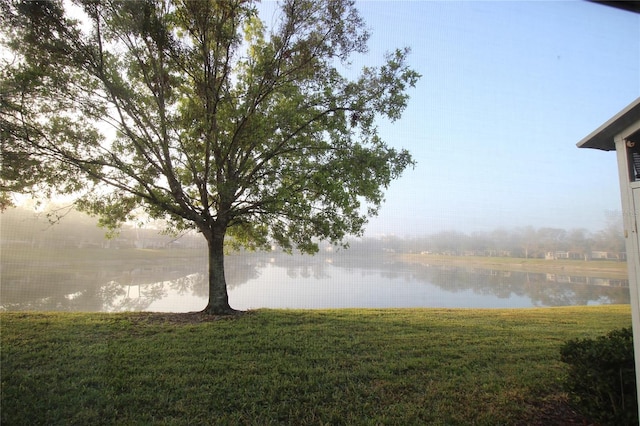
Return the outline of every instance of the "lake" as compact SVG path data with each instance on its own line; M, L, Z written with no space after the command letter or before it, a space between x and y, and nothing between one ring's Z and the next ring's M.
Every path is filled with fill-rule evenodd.
M390 257L358 258L336 256L254 255L228 255L226 265L230 302L235 309L274 308L390 308L429 307L452 308L509 308L630 303L628 280L600 278L410 264L396 262ZM207 303L206 262L203 257L186 254L147 256L140 259L104 252L85 250L76 254L52 251L41 252L28 258L3 254L1 265L0 310L83 311L141 311L184 312L202 310Z

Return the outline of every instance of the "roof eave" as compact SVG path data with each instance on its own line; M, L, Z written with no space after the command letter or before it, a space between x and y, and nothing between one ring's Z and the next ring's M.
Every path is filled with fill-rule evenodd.
M607 151L615 150L615 146L614 137L640 119L640 96L629 105L590 134L577 143L578 148L588 148L599 149Z

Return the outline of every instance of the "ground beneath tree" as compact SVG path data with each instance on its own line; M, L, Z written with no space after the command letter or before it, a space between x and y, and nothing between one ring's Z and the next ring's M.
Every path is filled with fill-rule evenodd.
M591 421L572 408L564 395L548 397L544 400L531 403L526 417L514 423L519 426L559 426L568 425L597 426L597 423ZM231 315L213 315L200 312L178 313L164 313L146 312L132 313L129 319L136 324L164 324L187 325L233 320L246 315L251 315L251 311L240 311Z
M175 313L138 312L132 314L128 319L136 324L168 324L183 325L196 324L219 321L222 320L231 320L250 314L250 312L244 311L237 311L236 313L228 315L214 315L201 312Z

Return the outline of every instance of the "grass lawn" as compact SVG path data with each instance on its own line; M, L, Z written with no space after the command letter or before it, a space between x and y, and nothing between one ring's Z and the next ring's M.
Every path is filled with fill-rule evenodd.
M9 425L64 424L92 425L103 424L403 424L531 424L541 417L541 407L567 400L561 386L567 367L559 361L559 347L567 340L578 337L594 337L631 324L629 305L506 310L438 309L256 310L231 319L184 321L185 316L142 313L103 314L47 313L1 313L1 423Z

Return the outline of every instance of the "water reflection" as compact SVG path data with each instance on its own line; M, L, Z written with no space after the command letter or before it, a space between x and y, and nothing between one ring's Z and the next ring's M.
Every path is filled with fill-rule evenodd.
M264 307L313 308L352 307L519 307L629 303L629 288L626 280L490 270L394 263L382 258L359 261L347 257L341 258L244 255L228 257L226 268L232 306L241 309ZM25 263L2 264L2 275L0 309L7 310L112 311L139 310L168 311L192 311L204 308L208 290L206 282L206 260L200 256L144 263L134 266L126 262L121 265L114 261L96 260L84 265L59 263L53 264Z
M473 269L430 266L418 266L412 269L418 278L424 281L428 281L441 288L452 292L473 290L474 293L481 295L492 295L500 299L507 299L517 296L528 297L532 306L559 306L601 304L626 304L630 303L628 280L586 277L582 276L567 276L542 273L520 272L480 269Z

